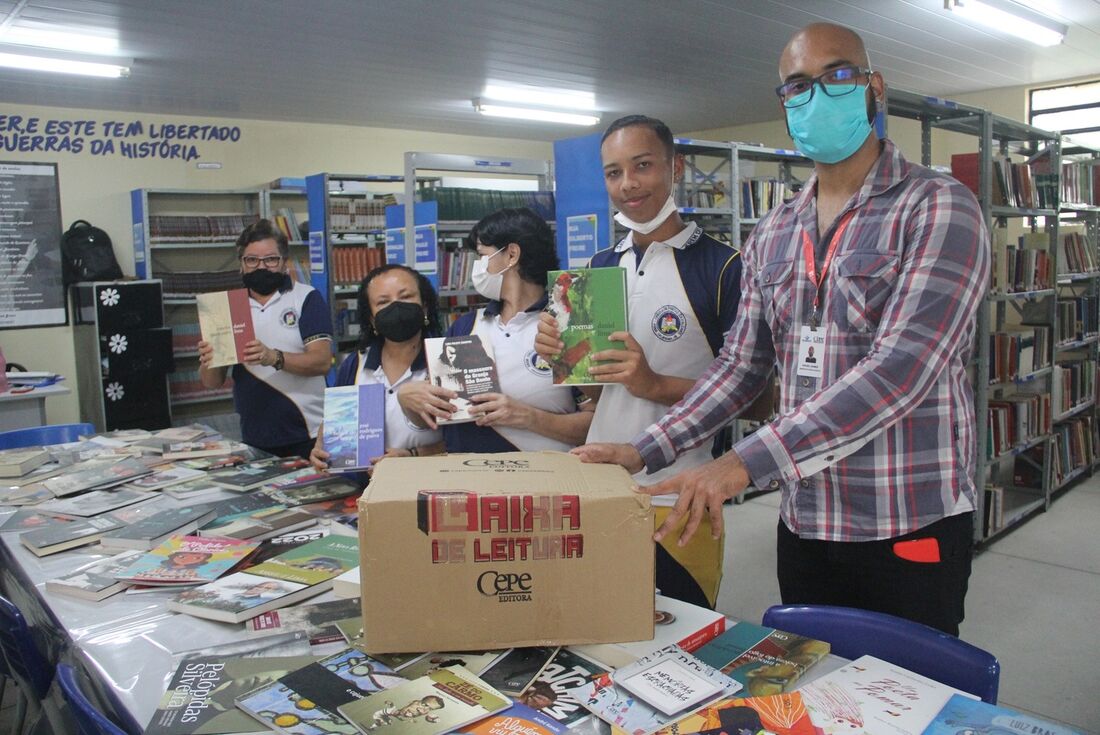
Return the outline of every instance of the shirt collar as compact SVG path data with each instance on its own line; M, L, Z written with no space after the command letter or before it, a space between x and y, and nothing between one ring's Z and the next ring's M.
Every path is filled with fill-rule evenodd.
M361 355L360 359L365 368L372 371L376 370L381 367L382 349L384 339L376 334L367 345L365 353ZM426 369L426 359L422 343L421 348L410 367L411 371Z
M503 302L498 300L488 301L488 303L484 308L484 316L491 317L499 316L503 307ZM541 311L545 308L548 302L548 294L544 293L542 297L524 311L527 313Z
M701 226L695 222L689 222L680 232L671 238L665 241L655 241L676 249L684 249L697 240L702 230ZM630 231L624 239L616 246L615 251L621 253L625 252L633 247L633 231Z
M889 138L883 138L880 154L866 176L863 184L855 197L852 207L858 207L872 197L885 193L908 178L912 167L894 143ZM796 211L804 211L812 205L816 194L817 176L816 171L809 178L793 202Z

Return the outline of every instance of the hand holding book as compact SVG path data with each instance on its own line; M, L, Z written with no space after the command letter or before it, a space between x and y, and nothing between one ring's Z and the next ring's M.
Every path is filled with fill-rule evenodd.
M437 421L448 419L457 409L450 401L457 397L457 392L434 385L427 381L408 381L399 389L397 394L399 403L407 417L419 426L434 430L438 429Z

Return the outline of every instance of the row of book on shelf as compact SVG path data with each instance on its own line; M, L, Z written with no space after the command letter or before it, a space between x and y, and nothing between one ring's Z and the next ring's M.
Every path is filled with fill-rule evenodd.
M1052 488L1057 489L1075 474L1092 468L1100 454L1100 434L1093 416L1083 414L1055 424L1052 429L1052 453L1050 467ZM1044 461L1047 454L1046 443L1041 443L1019 454L1016 459L1013 470L1013 481L1016 486L1032 490L1041 490L1043 486Z
M259 220L259 214L227 214L223 215L148 215L150 241L163 243L178 242L231 242L235 241L243 229Z
M1070 204L1078 204L1089 206L1100 207L1100 167L1095 159L1083 161L1063 161L1061 168L1061 201Z
M329 229L334 232L347 231L361 232L366 231L382 231L386 228L385 213L386 207L397 203L394 194L373 196L365 193L363 197L329 197L328 205Z
M419 192L423 202L436 201L438 206L438 217L440 221L476 221L502 208L529 208L546 221L553 221L555 217L555 199L553 191L510 191L457 187L426 187Z
M331 255L333 284L343 286L357 286L369 272L385 263L385 252L383 248L377 246L363 245L332 247Z
M301 225L294 210L288 207L280 207L275 209L271 216L271 220L273 224L286 238L290 242L298 242L306 239L307 234L302 232Z
M1026 160L1015 160L1007 154L994 155L992 163L992 205L1028 209L1052 209L1057 206L1059 190L1059 175L1050 171L1049 157L1045 152ZM966 153L951 155L951 174L977 195L979 191L979 153Z
M1056 306L1056 317L1061 343L1080 341L1096 335L1100 329L1100 296L1084 294L1068 298L1060 298Z

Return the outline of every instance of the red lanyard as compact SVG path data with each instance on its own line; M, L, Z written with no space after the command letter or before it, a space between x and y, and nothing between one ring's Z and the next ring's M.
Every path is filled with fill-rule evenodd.
M855 211L850 209L843 217L837 227L831 240L823 261L820 275L817 273L814 246L807 233L803 229L803 252L808 279L815 287L815 293L812 306L811 325L816 328L819 324L818 316L823 284L839 243Z

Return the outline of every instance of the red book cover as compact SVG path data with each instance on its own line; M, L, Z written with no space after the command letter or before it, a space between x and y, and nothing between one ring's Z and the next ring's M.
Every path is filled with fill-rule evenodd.
M211 367L227 366L242 362L245 345L256 338L251 315L251 308L247 288L227 291L199 294L196 298L199 322L203 340L211 344L214 349Z

